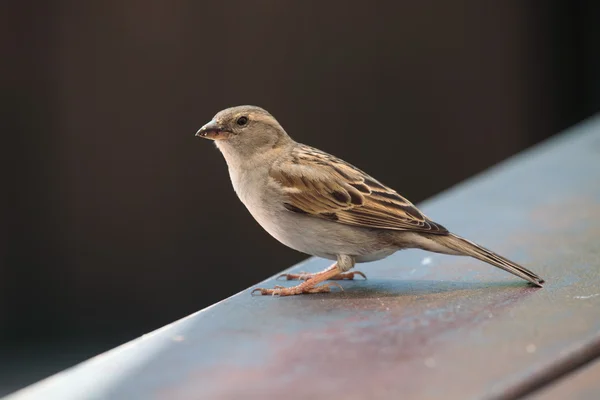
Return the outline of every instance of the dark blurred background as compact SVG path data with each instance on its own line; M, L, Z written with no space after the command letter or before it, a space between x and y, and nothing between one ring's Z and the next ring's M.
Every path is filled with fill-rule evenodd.
M195 131L222 108L242 104L261 105L273 113L294 138L343 157L418 202L574 124L600 109L599 1L483 1L377 2L247 1L65 0L8 3L0 14L2 139L2 233L0 244L0 394L11 391L223 299L307 257L277 243L256 224L232 191L224 161L212 144L194 137Z

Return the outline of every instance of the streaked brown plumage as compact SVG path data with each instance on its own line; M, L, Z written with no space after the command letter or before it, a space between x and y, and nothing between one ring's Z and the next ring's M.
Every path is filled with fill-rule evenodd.
M290 210L350 225L379 229L408 230L445 234L449 232L444 227L431 221L409 201L362 171L340 159L314 148L300 144L291 152L291 161L282 165L276 163L270 171L270 176L280 182L289 199L288 205ZM320 166L318 175L312 169L310 174L304 172L306 164Z
M287 274L285 278L306 280L292 288L256 289L263 294L290 295L308 293L328 292L333 284L328 283L318 286L320 282L330 279L352 279L357 272L348 272L356 262L367 262L383 258L403 248L416 248L446 254L471 256L509 272L541 287L544 281L535 273L483 247L449 232L445 227L432 221L401 195L352 165L325 152L293 141L274 118L262 108L251 106L241 106L223 110L197 132L197 136L213 139L227 161L233 186L240 199L263 228L281 242L292 248L313 255L338 260L329 269L315 274Z

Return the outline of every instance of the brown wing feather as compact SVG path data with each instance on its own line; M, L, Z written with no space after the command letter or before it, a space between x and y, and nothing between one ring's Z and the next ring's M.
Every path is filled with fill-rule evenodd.
M355 167L331 155L307 146L300 145L293 151L291 159L285 161L285 168L281 165L275 165L270 172L271 177L281 183L287 192L288 197L285 207L292 212L302 213L355 226L395 230L409 230L443 234L449 233L444 227L431 221L410 202L394 191Z

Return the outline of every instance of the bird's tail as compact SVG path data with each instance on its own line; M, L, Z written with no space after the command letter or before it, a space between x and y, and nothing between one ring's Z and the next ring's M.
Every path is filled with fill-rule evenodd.
M544 281L541 277L529 270L491 251L457 235L451 233L447 235L432 235L431 239L459 254L470 256L504 270L517 276L539 287L543 286Z

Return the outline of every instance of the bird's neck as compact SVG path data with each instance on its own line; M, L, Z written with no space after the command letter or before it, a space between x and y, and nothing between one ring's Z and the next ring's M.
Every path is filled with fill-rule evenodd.
M224 142L217 141L216 145L222 153L227 163L230 177L233 187L236 193L241 200L247 207L263 195L263 193L268 184L269 178L269 172L272 166L284 153L285 149L279 147L266 149L262 151L257 151L252 154L242 154L230 145Z
M285 152L288 147L293 146L295 142L286 136L277 142L264 146L239 146L229 141L214 141L217 147L223 155L230 169L252 170L253 169L270 166L272 162Z

